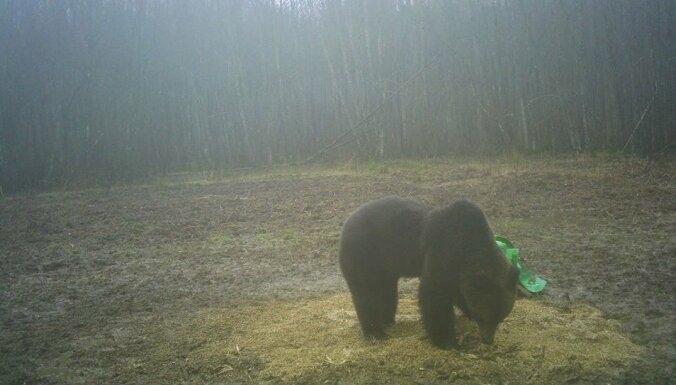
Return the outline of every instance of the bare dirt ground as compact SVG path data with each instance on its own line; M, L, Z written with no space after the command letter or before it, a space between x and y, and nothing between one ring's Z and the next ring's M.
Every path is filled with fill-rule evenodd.
M235 176L180 174L149 185L0 197L0 384L154 384L321 383L334 384L539 383L666 384L674 382L676 328L676 159L650 163L634 159L525 159L517 157L499 160L465 161L442 159L276 170ZM464 196L482 205L496 232L516 242L529 268L550 282L544 294L523 300L498 333L496 347L484 347L473 341L470 328L462 352L439 351L428 346L416 319L414 279L402 283L402 307L391 340L375 345L366 344L360 338L337 262L337 244L342 222L359 204L384 195L401 195L438 207Z

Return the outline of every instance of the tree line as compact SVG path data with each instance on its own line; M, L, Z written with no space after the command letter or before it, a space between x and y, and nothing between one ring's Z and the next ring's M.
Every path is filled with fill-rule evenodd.
M0 188L7 192L68 185L84 181L109 182L185 170L241 167L303 161L307 159L378 159L404 156L481 155L515 151L648 153L673 149L676 137L676 3L672 0L197 0L28 0L0 0Z

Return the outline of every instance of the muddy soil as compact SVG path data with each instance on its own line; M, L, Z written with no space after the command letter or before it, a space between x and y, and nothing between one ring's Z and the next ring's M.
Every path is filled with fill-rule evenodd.
M239 361L207 370L190 365L188 354L200 345L173 338L171 332L189 324L200 335L200 315L278 303L292 303L324 298L347 292L337 265L337 244L342 222L357 206L371 199L392 194L415 199L432 206L445 205L463 196L482 205L497 234L506 236L519 246L528 268L550 281L546 291L529 299L565 310L586 303L601 310L605 317L619 321L619 331L646 351L627 367L594 379L592 383L673 384L676 355L676 159L648 163L638 159L527 159L516 157L502 160L464 161L441 159L274 170L234 176L180 174L144 185L0 197L0 384L140 383L294 383L265 373L266 364L231 347ZM458 378L450 376L431 379L429 383L500 383L493 377ZM589 379L566 373L547 379L551 383L590 383ZM337 371L330 383L368 383L366 379ZM401 284L402 296L415 295L415 279ZM248 325L232 322L219 335L234 333ZM416 383L393 372L386 380L392 383ZM164 329L161 337L146 331Z

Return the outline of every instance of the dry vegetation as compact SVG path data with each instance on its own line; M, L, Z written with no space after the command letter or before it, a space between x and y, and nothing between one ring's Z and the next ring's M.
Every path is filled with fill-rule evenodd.
M116 186L111 189L5 196L0 199L0 318L0 384L147 383L391 384L606 383L668 383L673 377L676 250L676 160L648 163L633 159L511 159L467 162L444 159L297 169L281 169L243 175L177 175L150 185ZM389 194L407 196L437 206L465 196L482 204L496 231L516 242L531 269L549 279L550 285L541 296L521 300L498 333L495 347L479 345L475 327L461 317L462 352L434 350L423 337L415 304L415 279L402 282L402 304L389 341L373 345L361 341L352 308L336 262L337 241L342 220L363 201Z
M606 380L629 366L644 350L618 333L618 323L603 318L599 311L589 306L579 305L562 311L531 300L520 301L509 319L502 325L497 344L489 347L479 344L477 327L464 318L460 318L458 328L464 348L462 352L450 352L436 349L424 339L415 299L409 296L402 301L397 324L390 331L391 338L386 342L366 344L361 338L349 295L341 294L321 299L259 304L242 308L211 310L199 313L194 321L169 330L160 330L153 324L143 334L154 339L169 334L179 345L192 347L184 360L195 373L215 374L215 379L226 382L232 377L240 378L242 373L254 374L257 378L276 383L336 384L341 383L429 383L454 381L474 383L537 383L566 380ZM143 363L151 367L172 371L166 361L152 358L167 356L158 351ZM158 349L166 349L167 345L157 344ZM122 369L128 375L135 372Z

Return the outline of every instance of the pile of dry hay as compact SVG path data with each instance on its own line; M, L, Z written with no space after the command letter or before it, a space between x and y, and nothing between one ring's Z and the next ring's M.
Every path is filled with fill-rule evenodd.
M185 358L197 370L210 373L224 381L230 376L241 379L243 374L258 382L285 383L428 383L433 382L478 383L550 383L599 381L615 378L642 354L642 349L620 334L617 322L604 318L597 309L585 305L576 305L566 309L559 309L531 300L519 300L512 313L499 328L494 346L480 345L476 325L460 315L456 324L463 351L442 351L431 346L424 336L415 299L407 296L400 301L396 325L389 330L390 338L385 342L369 343L361 338L353 307L347 293L321 299L293 302L256 304L199 314L194 323L168 331L174 343L194 346Z

